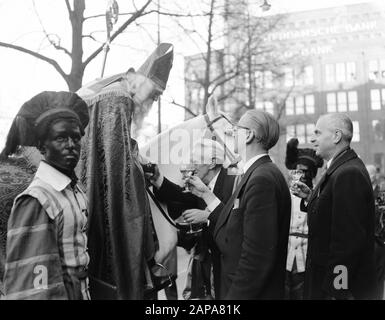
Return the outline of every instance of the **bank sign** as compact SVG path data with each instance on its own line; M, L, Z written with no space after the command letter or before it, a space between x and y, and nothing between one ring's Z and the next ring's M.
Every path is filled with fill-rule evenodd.
M370 31L377 29L377 21L370 21L368 22L364 22L349 24L338 24L334 25L311 28L296 30L291 30L283 32L278 32L272 33L267 36L267 41L279 41L292 40L305 39L315 37L322 37L335 35L340 34L353 33L357 32Z

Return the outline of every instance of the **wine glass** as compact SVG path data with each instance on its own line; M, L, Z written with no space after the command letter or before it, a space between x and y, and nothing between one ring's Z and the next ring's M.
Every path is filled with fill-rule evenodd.
M190 192L190 190L188 184L186 180L190 177L194 175L196 171L195 165L193 164L182 164L180 167L180 172L182 173L183 179L185 182L184 191L182 192Z
M187 234L195 234L200 232L204 229L202 229L202 224L196 224L185 221L183 217L182 216L178 218L175 221L178 227L182 230Z
M290 173L292 179L292 183L293 185L297 184L300 180L304 173L303 170L291 170Z

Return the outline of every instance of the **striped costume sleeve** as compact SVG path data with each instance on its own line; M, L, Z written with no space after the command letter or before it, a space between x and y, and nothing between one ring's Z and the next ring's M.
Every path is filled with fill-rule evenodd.
M67 299L67 294L63 281L61 264L58 247L55 222L48 216L43 207L38 200L30 196L26 195L17 199L12 210L8 223L7 244L6 267L4 278L5 298L9 300L30 299L36 300Z

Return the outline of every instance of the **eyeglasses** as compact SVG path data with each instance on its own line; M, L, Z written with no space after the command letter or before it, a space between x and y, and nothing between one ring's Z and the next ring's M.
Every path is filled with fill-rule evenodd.
M241 129L249 131L251 131L251 129L240 125L234 124L232 124L232 127L228 129L225 130L225 135L235 137L237 133L238 130Z

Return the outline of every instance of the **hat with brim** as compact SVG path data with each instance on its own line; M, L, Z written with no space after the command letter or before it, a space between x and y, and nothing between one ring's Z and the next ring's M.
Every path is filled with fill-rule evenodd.
M23 104L17 115L13 125L19 126L21 130L17 130L21 136L19 137L20 145L39 147L39 141L44 137L52 123L61 120L68 120L76 122L79 126L82 135L84 135L84 130L88 123L89 119L88 109L87 105L77 94L69 92L64 92L44 91L35 96L27 102Z

